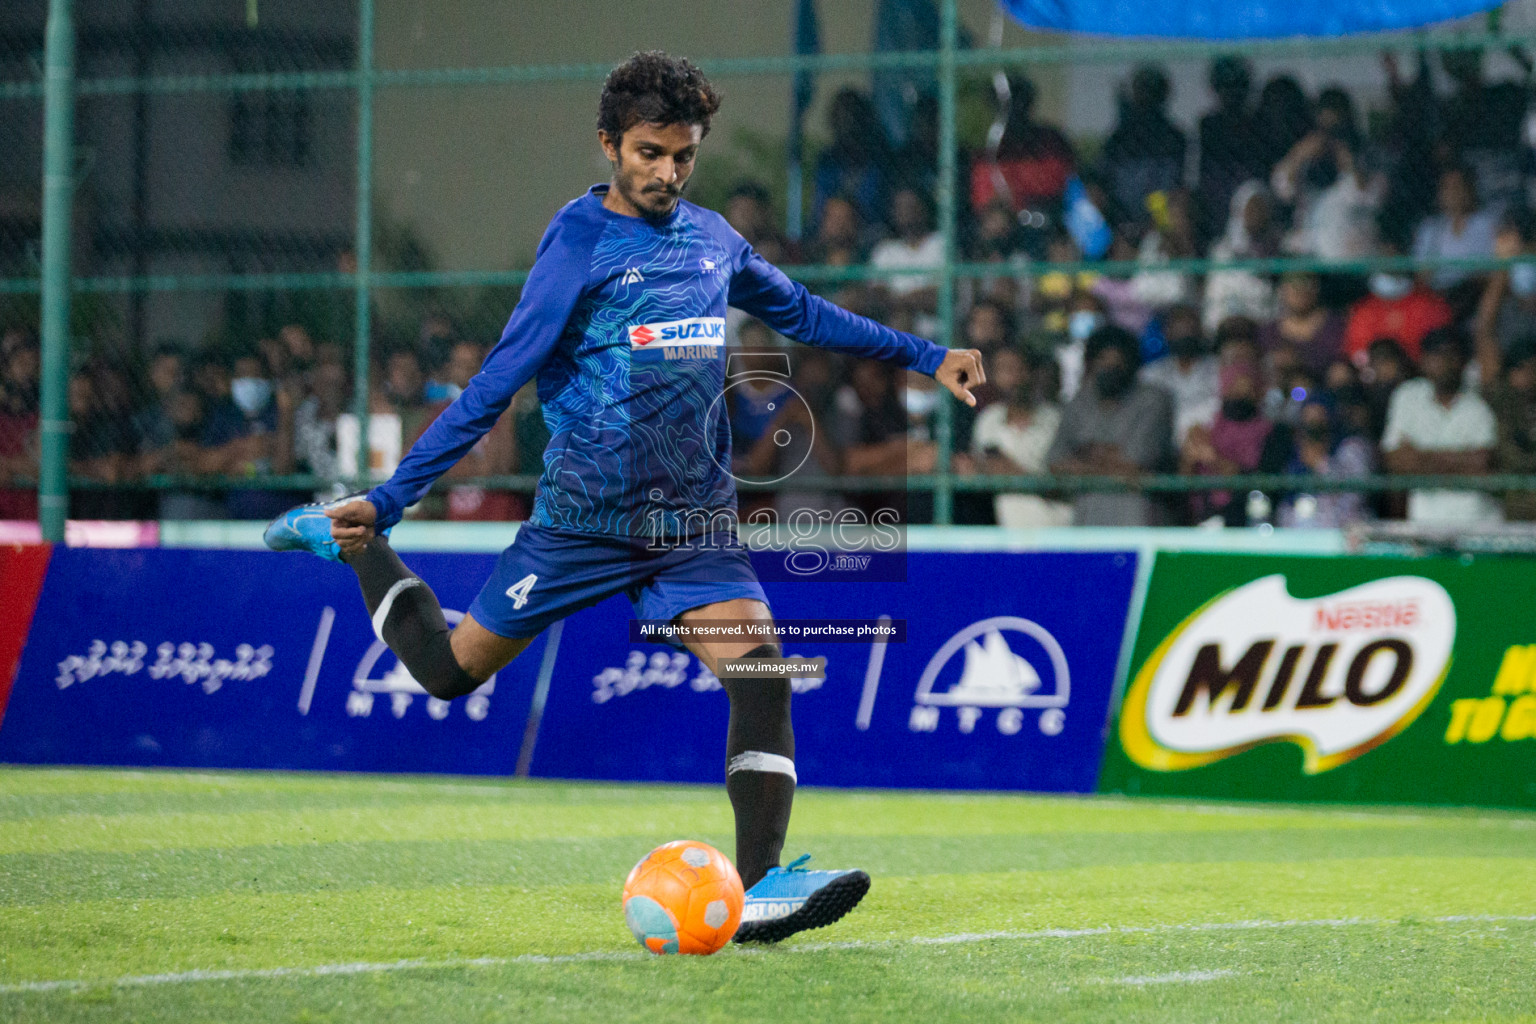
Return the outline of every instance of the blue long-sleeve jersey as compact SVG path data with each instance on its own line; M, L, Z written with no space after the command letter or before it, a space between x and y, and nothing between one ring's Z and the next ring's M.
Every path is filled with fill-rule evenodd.
M521 297L498 342L460 397L439 416L409 451L390 480L368 492L381 529L392 525L495 424L519 389L537 373L539 396L550 435L530 522L582 532L643 537L676 534L692 516L735 509L730 427L724 401L726 306L735 306L797 341L891 362L932 376L945 352L932 342L879 325L816 297L767 262L718 214L682 200L669 217L657 221L615 213L602 205L608 186L599 184L563 208L547 228Z

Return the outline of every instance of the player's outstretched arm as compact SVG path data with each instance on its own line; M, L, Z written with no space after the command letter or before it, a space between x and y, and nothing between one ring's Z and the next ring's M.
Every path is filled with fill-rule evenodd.
M933 342L892 328L850 312L808 292L802 285L790 279L743 243L742 261L731 281L729 302L794 340L847 354L882 360L938 378L962 401L975 404L967 389L983 380L979 356L974 350L951 352ZM941 368L947 366L946 379L937 377Z
M399 521L405 508L423 497L438 478L462 458L482 436L492 429L518 390L531 379L553 351L585 285L586 273L581 251L561 231L558 218L546 234L519 301L498 342L460 396L434 420L402 460L390 480L372 489L366 498L376 511L375 529L389 528Z

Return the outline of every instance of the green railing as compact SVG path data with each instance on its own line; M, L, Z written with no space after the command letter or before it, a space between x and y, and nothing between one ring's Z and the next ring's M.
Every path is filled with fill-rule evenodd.
M795 478L795 490L848 492L935 491L946 478L954 491L1074 495L1084 493L1126 492L1169 495L1217 491L1262 491L1273 494L1298 493L1387 493L1438 488L1494 493L1536 491L1536 475L1498 474L1459 476L1416 474L1333 477L1284 474L1249 474L1194 476L1152 473L1135 476L1073 476L982 474L917 474L855 477L811 475ZM301 491L323 489L335 481L308 473L264 476L154 474L123 483L74 477L70 486L82 490L113 490L123 488L158 491L218 492L250 488ZM532 492L539 480L538 476L513 474L455 478L454 485ZM784 488L782 483L737 482L740 491L775 491Z
M353 342L354 410L361 423L360 444L367 445L371 294L384 289L520 285L527 277L523 270L377 271L372 267L374 93L380 89L504 86L602 80L612 63L381 70L374 66L375 0L358 0L356 65L352 70L204 75L181 74L76 79L72 0L49 0L42 81L0 82L0 103L43 99L45 120L41 274L0 280L0 294L37 294L41 297L43 358L39 514L46 539L62 541L69 488L129 487L155 490L249 488L300 489L331 483L312 476L213 478L150 477L115 486L69 477L67 393L71 295L181 291L351 290L356 300ZM70 229L75 169L73 113L77 98L142 94L235 94L295 90L351 90L357 101L355 272L94 276L70 277ZM941 0L940 46L935 51L712 59L699 61L709 75L721 77L907 69L935 71L938 80L940 145L936 199L946 252L938 276L939 343L953 344L956 281L1005 273L1092 272L1127 275L1149 268L1140 262L1033 263L1023 267L957 260L957 83L986 69L1207 58L1237 52L1260 58L1313 58L1437 49L1489 50L1536 44L1536 36L1482 32L1410 32L1364 37L1234 42L1051 42L1015 48L959 48L957 0ZM1492 491L1536 490L1536 476L1440 477L1371 477L1349 480L1260 476L1190 478L1154 475L1133 479L962 475L942 472L893 480L807 479L796 483L848 490L903 487L934 492L936 523L949 523L956 491L1078 492L1088 490L1133 490L1169 493L1223 489L1396 491L1421 485ZM1183 259L1156 264L1155 270L1200 274L1213 270L1365 272L1376 269L1499 269L1515 260L1415 260L1383 258L1324 263L1315 259L1211 260ZM822 282L876 280L911 271L879 271L869 267L799 266L785 269L799 280ZM950 466L953 404L946 400L937 407L938 465ZM512 476L473 482L531 490L534 478Z

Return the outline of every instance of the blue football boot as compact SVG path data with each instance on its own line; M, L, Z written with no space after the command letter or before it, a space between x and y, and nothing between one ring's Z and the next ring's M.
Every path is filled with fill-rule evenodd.
M340 548L331 535L331 519L326 515L326 511L365 497L362 492L327 502L310 503L298 506L275 518L264 531L263 540L267 547L275 551L304 550L330 561L340 561ZM387 537L390 531L386 528L378 534Z
M806 853L785 867L774 867L746 893L741 923L734 937L734 942L778 942L795 933L832 924L854 908L869 890L871 882L869 875L863 871L807 870L804 866L811 856Z

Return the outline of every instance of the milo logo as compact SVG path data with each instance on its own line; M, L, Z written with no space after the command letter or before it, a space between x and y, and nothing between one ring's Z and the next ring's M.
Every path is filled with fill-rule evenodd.
M1263 743L1290 742L1302 748L1306 773L1319 774L1351 761L1403 731L1429 705L1449 670L1456 628L1455 606L1442 586L1422 577L1402 576L1373 581L1326 597L1299 600L1289 595L1284 575L1271 575L1221 594L1190 616L1158 645L1129 686L1119 725L1122 747L1134 762L1153 771L1181 771L1209 764Z

